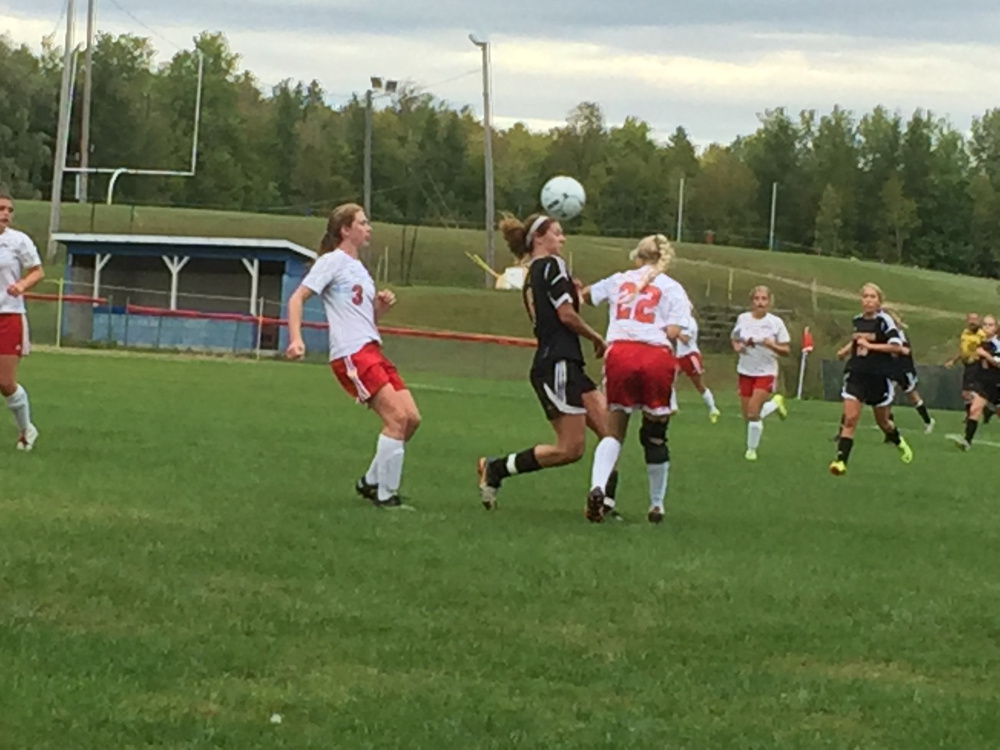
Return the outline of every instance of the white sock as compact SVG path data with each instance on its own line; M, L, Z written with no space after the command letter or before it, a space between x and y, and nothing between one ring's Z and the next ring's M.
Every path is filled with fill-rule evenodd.
M747 428L747 444L748 450L756 451L760 444L763 430L763 421L749 421Z
M659 464L647 464L647 472L649 481L650 499L650 507L663 507L667 489L670 463L666 462Z
M364 476L365 483L373 486L378 484L378 478L379 456L377 450L376 453L372 460L370 465Z
M31 425L30 412L30 407L28 395L22 386L19 385L12 395L6 398L6 405L11 412L19 430L23 432Z
M760 416L762 420L779 409L773 399L766 402L762 407Z
M591 488L605 488L620 454L621 444L618 440L612 437L606 437L600 441L595 451L592 468Z
M378 466L378 499L382 501L387 500L398 493L401 481L404 457L404 442L384 435L380 435L377 448L376 459Z
M711 391L712 390L706 388L706 390L701 395L702 398L706 406L710 412L716 410L716 406L714 396Z

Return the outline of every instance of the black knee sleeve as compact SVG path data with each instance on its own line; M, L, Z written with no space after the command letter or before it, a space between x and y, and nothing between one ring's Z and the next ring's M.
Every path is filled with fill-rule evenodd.
M646 464L661 464L669 462L669 448L667 442L667 423L650 421L644 419L640 431L640 442L644 449L645 455Z

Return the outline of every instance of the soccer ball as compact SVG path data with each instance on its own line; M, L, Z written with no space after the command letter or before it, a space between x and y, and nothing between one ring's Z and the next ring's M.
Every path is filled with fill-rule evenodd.
M582 185L574 178L567 176L555 176L544 185L541 192L541 205L548 215L559 220L569 220L578 216L582 211L586 202L586 194Z

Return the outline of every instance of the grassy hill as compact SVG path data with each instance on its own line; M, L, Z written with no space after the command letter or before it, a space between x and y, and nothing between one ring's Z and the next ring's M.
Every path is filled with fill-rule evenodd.
M750 287L765 282L774 290L779 308L795 310L794 329L810 323L816 330L820 352L845 335L850 317L857 308L857 289L866 281L876 281L905 313L921 360L933 362L949 354L963 314L971 309L986 313L1000 307L997 281L863 261L684 243L677 248L680 257L672 272L687 288L695 304L743 304ZM483 231L409 227L405 228L407 248L417 232L411 277L412 287L399 289L401 303L394 316L398 324L517 335L529 334L518 295L483 291L483 273L465 258L465 252L484 253L485 237ZM62 231L286 238L308 247L315 247L324 230L324 218L264 215L191 209L65 204L61 227ZM576 275L588 282L626 266L631 240L574 236L567 242L566 253ZM404 227L375 223L372 246L373 256L388 250L390 285L400 285ZM46 235L48 203L21 200L17 205L16 224L40 241ZM501 243L496 252L503 263L509 257ZM591 321L600 324L604 314L592 310Z

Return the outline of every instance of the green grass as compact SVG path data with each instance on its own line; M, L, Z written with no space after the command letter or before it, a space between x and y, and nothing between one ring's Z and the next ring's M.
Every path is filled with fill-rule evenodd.
M743 463L743 429L732 399L720 389L725 416L713 427L685 384L682 413L671 427L672 468L668 523L656 529L643 522L645 477L634 435L624 451L621 505L630 523L591 527L580 513L590 463L510 481L502 490L500 511L487 515L477 502L471 465L478 454L520 449L550 434L526 383L468 380L405 370L426 419L407 455L404 489L416 511L376 511L354 498L350 483L367 466L378 426L339 392L324 367L84 354L36 354L21 369L42 435L34 454L0 451L0 665L0 746L7 748L598 747L733 748L994 748L1000 745L1000 587L1000 523L986 468L1000 453L984 443L970 456L916 432L917 416L900 410L917 458L905 467L871 429L861 430L850 473L839 480L826 474L836 407L794 402L789 421L767 423L759 464ZM981 437L999 443L995 426Z

